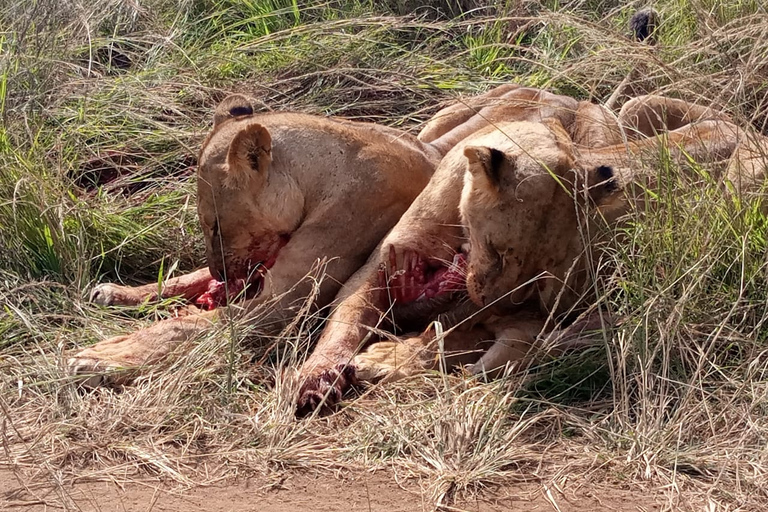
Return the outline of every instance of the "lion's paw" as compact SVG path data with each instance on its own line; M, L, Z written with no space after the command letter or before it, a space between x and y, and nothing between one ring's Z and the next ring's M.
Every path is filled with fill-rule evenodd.
M89 388L111 385L122 385L128 383L137 367L147 360L146 348L132 336L117 336L80 351L67 361L67 366L70 374L83 378L79 381L82 386Z
M297 415L301 417L307 416L320 407L324 411L332 410L341 400L344 392L357 382L355 366L340 364L332 368L320 371L313 375L306 377L300 389L297 405Z
M111 283L103 283L94 287L90 294L89 301L95 304L106 306L115 306L119 305L126 306L131 306L141 304L143 298L136 295L132 288Z
M356 367L359 380L369 382L385 381L390 382L401 379L421 373L430 366L427 361L425 352L419 347L415 347L407 342L396 342L382 341L372 345L365 351L359 354L354 358L353 363Z
M105 387L120 386L128 383L130 379L129 372L122 368L120 364L113 361L107 361L95 358L91 358L79 354L69 359L67 363L70 373L77 377L77 383L84 388L93 389L99 387Z

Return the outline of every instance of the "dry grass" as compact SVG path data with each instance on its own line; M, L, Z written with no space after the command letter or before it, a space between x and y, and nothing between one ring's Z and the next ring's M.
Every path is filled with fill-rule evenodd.
M419 479L435 505L450 505L454 499L503 482L530 480L551 484L564 478L609 479L629 486L664 487L673 509L696 496L713 510L763 510L767 504L768 360L766 349L766 220L757 204L735 202L705 178L687 180L669 160L657 163L662 185L655 205L635 215L616 249L606 254L617 270L605 285L603 306L622 318L622 324L602 346L546 362L526 373L486 382L435 374L360 391L334 416L295 420L296 368L309 349L318 321L306 313L276 339L258 333L252 322L202 337L125 389L78 390L64 369L65 354L75 348L169 315L164 306L106 310L85 303L86 292L95 280L156 280L159 266L189 269L202 260L190 181L177 173L193 159L214 105L226 92L243 91L256 95L267 108L298 110L373 120L413 130L455 92L470 94L511 80L603 102L634 61L642 72L633 93L656 91L721 107L741 123L764 131L768 118L768 14L758 1L677 0L664 5L660 50L629 43L621 28L637 4L603 10L586 1L571 2L556 12L537 2L490 17L483 10L457 18L405 16L360 2L343 9L316 2L295 12L291 2L263 2L264 12L247 11L235 2L152 2L150 6L106 0L92 3L13 2L0 6L6 32L0 34L0 284L0 438L3 448L0 463L28 477L24 481L57 483L61 500L67 500L66 483L84 480L125 482L153 477L183 487L208 484L240 474L274 475L301 469L328 471L386 468L400 478ZM141 190L85 191L72 186L84 161L117 149L130 156L130 164L117 164Z

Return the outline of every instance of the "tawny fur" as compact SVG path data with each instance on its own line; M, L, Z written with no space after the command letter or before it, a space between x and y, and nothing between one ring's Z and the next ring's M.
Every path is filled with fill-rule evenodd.
M305 375L322 370L330 360L336 365L343 361L363 369L361 375L378 378L434 368L433 357L418 356L436 343L430 332L412 338L402 347L390 343L355 356L372 325L383 322L391 328L399 321L398 305L388 303L377 290L376 269L389 264L392 252L398 255L414 252L449 261L469 235L470 243L467 289L477 308L475 316L443 340L459 353L475 353L472 372L493 370L515 361L522 363L540 341L548 336L558 321L588 301L591 281L586 254L593 250L590 233L600 233L599 225L616 221L636 197L626 193L637 180L652 184L654 177L642 173L641 161L647 153L658 155L660 146L667 145L673 158L684 161L688 158L703 162L731 160L722 176L735 183L761 183L765 168L766 139L746 135L723 114L681 101L655 96L640 97L627 102L617 119L601 108L572 102L568 111L569 99L547 94L534 95L522 88L514 88L494 97L514 102L515 94L523 98L517 111L499 103L495 107L504 119L465 138L446 154L430 183L380 245L366 265L352 277L341 294L345 298L330 317L316 349L304 368ZM459 108L446 117L449 129L443 132L429 125L429 138L436 141L463 127L455 124ZM499 169L488 169L491 148L505 155ZM435 312L422 311L424 324L436 318ZM531 100L541 102L538 116L531 112ZM578 333L563 333L562 339L579 340ZM392 357L409 362L404 366L394 365ZM593 323L577 322L576 329ZM472 336L472 329L480 329L480 336Z
M346 280L363 264L373 248L400 217L428 181L443 153L399 130L381 126L293 113L254 114L247 98L237 95L225 99L214 114L214 126L200 150L198 173L198 211L205 238L208 268L164 282L161 292L164 297L180 295L190 300L205 292L214 277L243 278L253 271L253 265L277 254L276 260L265 276L261 293L244 305L246 310L279 296L281 302L260 320L273 331L293 316L302 298L309 296L314 283L302 279L320 259L327 259L327 277L321 281L316 307L328 305ZM143 331L114 338L78 352L68 363L75 373L85 374L118 368L148 365L158 360L180 343L228 315L216 310L200 314L198 320L178 319L161 322ZM106 284L95 288L91 299L102 304L136 304L158 298L157 283L135 288Z

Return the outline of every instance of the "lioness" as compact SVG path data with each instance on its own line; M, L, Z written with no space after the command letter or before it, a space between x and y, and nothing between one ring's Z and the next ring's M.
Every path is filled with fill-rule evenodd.
M292 113L255 114L248 99L238 94L224 99L215 111L213 126L200 151L197 178L199 216L205 239L208 268L164 282L162 296L182 296L211 309L246 287L246 310L276 296L281 301L262 322L276 327L293 316L297 301L309 295L314 284L302 279L319 259L328 258L326 277L320 284L317 307L329 304L344 281L365 262L367 256L425 186L443 152L400 130L371 124ZM220 315L215 311L163 321L133 334L112 338L80 351L68 362L72 370L79 374L151 364L182 341L205 328ZM157 284L133 288L104 283L94 289L91 300L103 304L137 304L157 297ZM120 383L128 373L115 373L109 378ZM92 386L102 381L102 375L88 380Z
M525 356L535 344L547 322L559 319L594 300L594 262L599 257L595 246L606 230L600 227L611 226L644 197L644 190L655 185L656 178L639 161L648 153L657 155L663 145L677 162L720 163L712 168L721 174L714 178L726 181L742 193L749 193L763 182L768 161L768 138L741 130L724 114L679 100L655 96L645 96L627 102L619 115L619 122L634 141L602 148L579 148L563 140L561 157L570 160L567 166L527 165L518 148L506 144L472 147L467 150L468 170L460 204L460 212L469 234L471 248L467 266L467 292L477 306L493 305L507 312L505 323L518 327L512 337L502 336L472 368L474 372L495 368ZM477 157L494 153L494 158ZM639 182L643 185L635 190L633 185Z
M400 343L373 344L369 351L353 359L371 327L381 322L413 328L422 325L447 312L447 323L472 316L471 320L445 338L445 349L462 352L455 363L474 363L469 370L475 373L494 369L526 355L549 321L550 329L591 289L586 254L591 251L589 235L600 232L596 225L614 220L625 212L624 190L635 180L640 158L646 151L657 152L665 144L674 157L706 161L723 160L735 155L726 176L733 182L762 179L757 156L768 144L747 137L723 114L678 100L653 96L639 97L625 104L617 119L611 119L569 98L552 96L538 98L542 106L538 120L526 110L524 101L515 109L506 104L505 120L465 139L445 156L431 181L367 262L350 280L345 299L332 314L315 351L304 367L307 378L298 405L306 410L338 400L353 371L348 368L339 379L330 380L342 360L368 378L403 372L403 363L417 369L435 365L434 352L425 352L431 333ZM464 276L471 303L463 302L455 294ZM318 368L324 368L324 379L318 384ZM513 94L531 94L522 88Z

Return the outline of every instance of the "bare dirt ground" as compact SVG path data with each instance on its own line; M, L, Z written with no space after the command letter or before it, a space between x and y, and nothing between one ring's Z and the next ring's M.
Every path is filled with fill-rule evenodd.
M422 492L418 482L410 481L398 484L392 474L381 472L353 477L337 478L331 474L287 474L282 478L271 480L256 477L227 482L214 486L175 490L156 481L134 482L123 486L108 482L81 482L74 485L55 486L53 478L28 481L19 473L0 468L0 510L32 512L56 510L150 512L238 512L242 511L285 512L302 510L335 512L362 511L403 512L436 510L429 496ZM454 503L449 507L437 508L446 511L501 512L545 511L564 512L642 511L684 510L689 508L671 505L659 494L640 490L628 491L608 485L583 485L577 482L564 482L560 485L545 486L531 483L492 487L481 492L472 501Z

